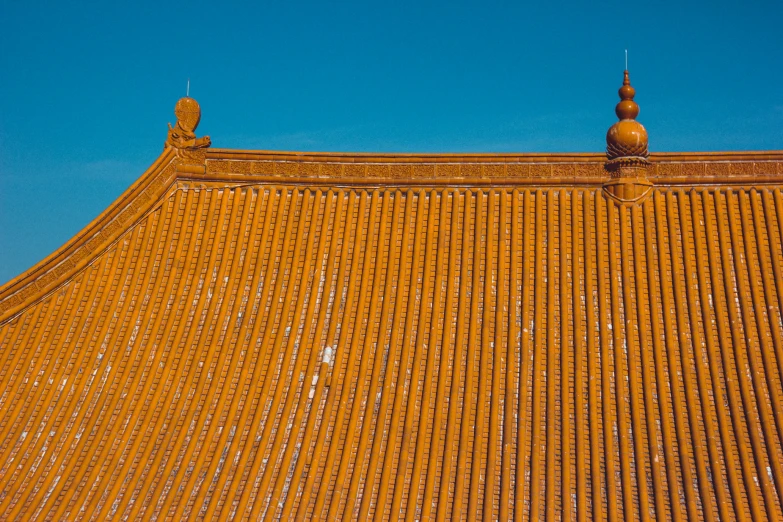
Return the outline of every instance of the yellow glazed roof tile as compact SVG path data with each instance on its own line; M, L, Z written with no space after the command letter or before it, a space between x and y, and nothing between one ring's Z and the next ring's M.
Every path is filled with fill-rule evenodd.
M258 184L216 187L180 183L77 274L0 325L2 440L0 452L0 509L10 518L202 517L337 518L535 518L547 514L694 519L780 516L781 471L781 268L783 200L780 187L657 188L643 204L630 207L611 204L597 188L332 188Z
M117 201L62 249L0 289L0 509L4 519L164 519L489 520L567 519L780 520L783 491L783 153L652 154L647 193L624 203L609 194L603 155L347 155L217 150L192 147L183 151L171 148ZM181 130L175 139L196 140Z

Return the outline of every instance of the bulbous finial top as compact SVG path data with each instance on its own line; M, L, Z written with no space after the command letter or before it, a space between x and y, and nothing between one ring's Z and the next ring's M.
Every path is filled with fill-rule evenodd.
M201 110L198 102L194 99L187 96L178 100L175 106L174 112L180 127L194 133L200 121L201 115Z
M200 121L201 115L201 110L197 100L187 96L178 100L175 106L174 112L177 119L175 126L169 125L169 132L167 141L167 145L180 149L188 149L205 148L211 146L211 139L207 136L199 138L195 136L195 131Z
M607 156L610 160L626 157L648 158L648 138L647 133L643 125L635 120L639 113L639 106L633 100L636 90L630 85L629 73L625 69L623 84L618 93L621 100L616 106L615 112L619 120L608 130L606 138L607 144Z

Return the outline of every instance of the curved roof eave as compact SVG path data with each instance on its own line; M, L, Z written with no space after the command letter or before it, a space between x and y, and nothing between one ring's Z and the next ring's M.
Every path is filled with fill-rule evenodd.
M128 227L151 209L176 181L176 151L167 146L163 152L141 176L104 211L57 250L32 267L0 287L0 323L5 322L31 304L50 293L87 265L118 238Z

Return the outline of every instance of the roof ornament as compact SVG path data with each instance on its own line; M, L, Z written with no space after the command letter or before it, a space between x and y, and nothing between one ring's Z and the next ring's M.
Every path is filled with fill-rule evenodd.
M211 144L210 136L196 137L195 131L200 121L201 115L201 110L197 101L188 96L182 98L176 103L174 111L177 118L175 126L169 125L168 137L165 145L178 149L179 155L183 157L188 157L189 153L199 149L208 148ZM188 82L188 92L189 90L189 80Z
M640 200L649 192L652 184L647 178L647 170L649 166L648 135L643 125L635 120L639 113L639 106L634 100L635 90L630 83L629 74L626 68L622 87L619 90L620 101L616 106L615 111L619 121L610 127L606 136L607 147L606 151L607 157L606 168L612 179L603 186L607 195L619 203L630 204ZM627 50L626 52L626 66L627 68Z

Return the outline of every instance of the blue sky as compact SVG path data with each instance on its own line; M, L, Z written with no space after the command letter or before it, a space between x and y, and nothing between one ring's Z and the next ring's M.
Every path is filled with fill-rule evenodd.
M629 67L652 151L783 150L783 2L675 3L509 2L258 2L251 4L184 2L161 5L151 2L40 3L0 1L0 284L16 276L62 245L122 193L160 153L176 100L185 94L187 78L204 114L198 133L211 135L215 147L320 151L479 152L602 152L605 132L615 119L613 111L622 77L624 48L629 50Z

